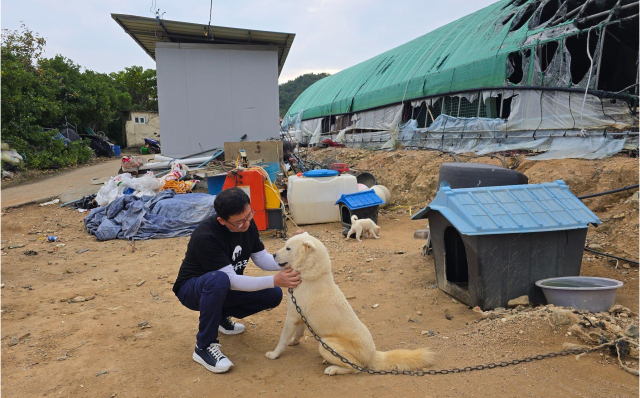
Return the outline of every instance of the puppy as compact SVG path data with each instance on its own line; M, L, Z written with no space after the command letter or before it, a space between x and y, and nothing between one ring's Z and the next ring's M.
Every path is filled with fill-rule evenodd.
M305 232L289 239L283 248L274 254L275 259L281 267L290 267L301 273L302 282L293 290L296 301L308 323L327 345L351 362L363 367L376 370L415 370L431 365L433 354L425 348L413 350L401 349L384 352L377 351L370 332L358 318L338 286L334 283L329 254L322 242ZM274 359L279 357L287 345L297 345L306 328L290 297L287 306L287 315L278 345L274 350L266 353L267 358ZM330 365L323 372L328 375L358 373L358 371L334 356L320 345L319 350L321 355Z
M351 218L351 227L347 235L346 240L348 240L351 234L354 233L356 234L356 238L359 242L363 242L360 238L364 231L368 236L372 235L375 239L379 239L376 233L380 233L379 232L381 228L378 226L369 218L360 220L355 214Z

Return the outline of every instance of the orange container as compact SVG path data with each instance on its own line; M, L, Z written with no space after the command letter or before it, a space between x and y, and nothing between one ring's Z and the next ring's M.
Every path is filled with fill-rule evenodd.
M236 187L243 189L249 196L251 200L251 205L255 213L254 220L259 231L263 231L268 229L268 221L266 211L265 181L266 177L258 170L232 170L227 175L222 190L224 190Z

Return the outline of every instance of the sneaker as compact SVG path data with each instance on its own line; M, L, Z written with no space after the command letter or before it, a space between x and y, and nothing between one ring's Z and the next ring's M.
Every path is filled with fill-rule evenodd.
M244 332L245 326L241 324L233 322L230 317L222 319L220 323L219 330L221 333L229 335L235 335Z
M220 344L216 343L212 343L207 349L198 349L197 344L192 356L193 360L204 366L208 370L214 373L223 373L229 370L234 365L220 350Z

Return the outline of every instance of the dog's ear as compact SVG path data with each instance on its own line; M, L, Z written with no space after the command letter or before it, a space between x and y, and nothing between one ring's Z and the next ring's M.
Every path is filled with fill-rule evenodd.
M313 241L312 240L308 240L303 243L303 245L305 250L307 251L311 251L316 249L316 247Z

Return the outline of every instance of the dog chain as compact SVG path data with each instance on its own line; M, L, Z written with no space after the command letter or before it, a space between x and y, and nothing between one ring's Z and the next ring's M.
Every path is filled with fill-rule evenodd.
M499 367L506 367L510 365L514 365L561 356L575 355L592 352L595 349L574 349L564 350L556 353L540 354L540 355L496 363L490 363L485 365L469 366L462 368L456 368L436 370L403 370L405 371L393 370L388 371L368 369L351 362L346 358L342 356L325 343L321 339L309 324L306 318L302 313L293 294L293 289L289 287L288 291L291 296L292 301L303 322L312 334L314 339L320 343L322 347L338 358L344 363L361 372L365 372L369 374L382 375L392 374L393 375L400 375L419 376L469 372L476 370L493 369Z

